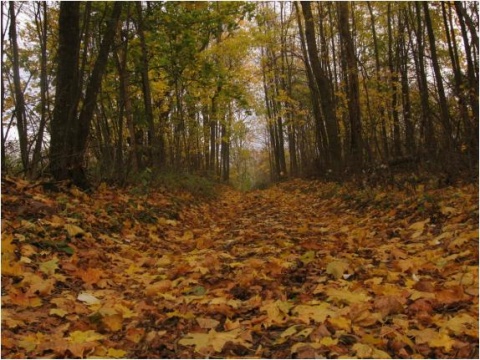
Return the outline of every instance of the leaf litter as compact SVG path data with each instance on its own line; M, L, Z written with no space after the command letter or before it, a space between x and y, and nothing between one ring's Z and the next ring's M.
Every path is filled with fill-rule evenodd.
M151 190L145 194L101 186L91 195L73 188L61 192L47 192L20 179L12 179L2 185L2 358L64 357L141 358L203 358L207 357L314 358L470 358L478 355L478 187L471 185L419 191L413 195L398 191L354 190L331 183L292 180L264 190L241 193L223 186L217 199L197 202L192 194Z

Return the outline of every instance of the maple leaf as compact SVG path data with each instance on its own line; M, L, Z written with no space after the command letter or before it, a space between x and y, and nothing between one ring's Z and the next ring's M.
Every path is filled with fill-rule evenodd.
M53 275L58 268L58 261L60 261L56 258L53 258L52 260L41 263L39 267L41 268L39 269L47 275Z
M31 352L40 344L46 341L46 337L44 334L40 333L31 333L24 336L20 334L20 338L18 341L18 346L25 349L27 352Z
M342 261L333 261L328 264L326 268L326 272L327 274L331 274L335 279L339 279L343 278L344 274L350 267L349 263Z
M110 331L116 332L122 329L123 322L123 318L122 315L118 314L112 314L114 315L109 315L102 318L102 321Z
M207 333L189 333L177 342L181 345L189 346L194 344L196 352L201 354L205 351L207 351L211 348L216 352L221 352L225 344L230 341L234 343L249 347L250 345L246 340L241 337L242 330L238 329L232 330L228 332L216 332L213 328Z
M70 237L72 238L86 234L85 233L85 231L81 228L75 225L71 224L65 224L64 227Z
M361 290L356 291L352 292L346 289L339 289L329 288L326 292L330 300L341 302L349 304L356 303L360 303L370 301L371 297Z
M220 323L219 321L209 318L207 318L197 317L196 320L199 325L202 329L212 329L218 326Z
M79 269L76 271L76 275L80 277L87 285L90 285L97 284L102 277L103 273L102 269L90 268L85 269L87 270Z
M331 305L325 302L315 305L299 305L295 306L292 310L292 314L298 318L305 323L308 324L310 323L310 320L314 320L315 322L320 323L324 322L328 316L332 316L336 313L331 309Z
M9 295L9 299L12 304L18 305L24 307L31 307L33 308L42 306L42 301L39 297L32 294L22 293L24 292L20 291L13 290Z
M450 352L455 342L447 333L435 331L436 330L429 328L421 330L409 330L408 333L410 335L415 336L416 343L421 344L427 344L432 347L443 347L447 353Z
M127 353L126 351L119 349L109 348L107 351L107 356L113 358L125 358L125 356Z

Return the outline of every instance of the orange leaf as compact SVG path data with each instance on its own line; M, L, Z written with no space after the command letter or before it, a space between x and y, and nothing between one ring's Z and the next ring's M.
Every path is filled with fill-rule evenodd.
M42 301L39 297L30 295L28 295L20 291L16 292L12 292L10 295L10 302L15 305L26 307L38 307L42 305Z
M100 280L103 273L103 271L99 269L91 268L87 268L89 269L83 270L79 269L77 272L77 276L79 276L86 284L91 285L95 284Z
M105 316L102 320L102 322L106 325L109 330L114 332L118 331L122 329L123 322L123 318L122 315L118 314L114 314L114 315Z
M126 339L127 339L132 342L137 343L143 338L145 331L143 328L131 328L127 330L126 335Z

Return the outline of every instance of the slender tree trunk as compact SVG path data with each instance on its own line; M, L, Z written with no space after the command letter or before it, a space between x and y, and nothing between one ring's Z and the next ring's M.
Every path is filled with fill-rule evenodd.
M89 78L86 90L85 99L79 117L77 138L74 144L74 154L75 158L72 171L72 179L77 186L81 187L89 187L84 170L83 165L87 142L90 129L90 125L93 115L95 109L97 96L100 88L102 79L107 63L109 52L115 36L123 5L122 2L116 1L113 6L113 9L108 20L107 27L100 46L99 53L94 65L93 70Z
M159 166L163 163L163 159L159 159L159 154L163 152L163 148L164 144L158 142L155 131L150 83L149 76L149 65L147 48L144 30L144 22L142 14L142 7L141 2L137 1L136 4L136 8L138 16L138 31L141 47L141 69L142 83L143 97L146 117L148 125L148 144L150 163Z
M12 49L14 86L15 92L15 114L17 121L17 125L20 147L20 152L22 164L24 172L29 172L28 142L26 112L25 111L25 103L23 91L21 85L19 58L19 50L17 40L16 20L15 5L14 1L9 2L10 18L10 26L9 33Z
M318 89L321 97L321 103L323 115L325 117L328 140L328 146L331 157L331 163L330 165L335 173L339 172L342 166L341 150L340 143L337 119L334 109L333 103L333 99L329 82L322 68L318 55L319 53L317 49L314 22L310 2L301 2L305 23L305 35L311 67L316 80Z
M399 66L401 77L402 109L403 107L403 117L405 125L405 137L406 153L412 157L416 152L415 148L416 144L415 142L414 127L411 114L410 89L408 80L409 66L409 58L408 60L409 53L404 34L404 30L399 36ZM403 16L406 24L408 20L406 12L402 12L401 16Z
M468 24L475 47L478 52L478 38L476 32L471 29L471 19L466 14L461 2L455 2L455 7L459 21L464 45L467 64L467 74L469 102L472 110L474 120L473 123L472 139L473 153L478 153L479 116L479 79L478 66L475 65L473 58L475 54L474 50L470 44L467 33L467 26Z
M35 14L35 19L37 27L37 31L39 36L41 49L40 66L40 108L41 106L40 122L32 160L31 175L35 176L41 160L41 153L43 142L44 132L47 120L47 95L48 91L47 80L47 27L48 20L47 15L47 2L37 2L38 10ZM43 10L43 21L42 19L41 10Z
M429 102L429 92L425 66L425 60L424 25L422 21L421 6L421 2L414 2L416 11L416 26L415 28L417 48L417 55L414 59L418 62L417 67L417 72L419 91L421 99L422 121L421 131L422 131L423 148L427 154L431 154L435 151L436 145L436 141L432 121Z
M310 97L312 104L313 115L315 120L315 133L318 153L324 157L324 162L328 164L330 161L329 152L327 151L328 145L328 141L325 127L325 123L322 116L320 101L320 96L309 60L307 50L306 43L298 1L294 1L300 37L303 57L307 76L308 84L310 91Z
M393 50L393 47L398 48L394 43L392 25L393 18L391 8L392 3L388 3L387 21L388 33L388 60L390 76L389 80L391 91L391 112L393 123L393 141L394 157L401 157L401 139L398 108L398 95L397 91L398 79L397 65L398 61L398 52Z
M5 33L3 30L4 8L4 4L0 4L2 21L1 20L2 25L1 40L1 54L0 52L1 60L1 64L2 70L0 75L1 77L1 106L2 112L4 108L5 96L4 70L3 68L4 60L3 62L4 47ZM1 167L2 175L7 172L6 157L6 134L4 133L3 118L0 122L1 130Z
M349 26L349 2L337 2L337 7L339 19L339 26L340 36L342 44L343 54L346 63L347 95L349 118L351 132L350 143L350 159L351 165L355 166L355 170L358 171L362 169L363 159L363 152L362 129L360 108L359 89L358 70L353 40Z
M432 63L436 81L439 100L441 122L443 129L444 150L448 151L451 149L451 145L452 137L451 139L452 132L447 102L440 67L438 60L434 33L427 2L423 2L423 7L427 32L429 41Z
M376 89L379 96L383 94L383 82L381 74L381 69L379 53L379 48L377 35L375 23L376 23L375 19L371 5L371 2L367 2L371 20L372 34L374 46L375 63L376 75ZM379 112L381 128L381 141L383 148L383 155L382 157L384 160L389 158L389 148L386 129L386 124L385 107L383 102L380 98L378 112Z

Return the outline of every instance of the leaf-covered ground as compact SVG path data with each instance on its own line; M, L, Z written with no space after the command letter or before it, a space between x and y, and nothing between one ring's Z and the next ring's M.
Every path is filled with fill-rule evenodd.
M318 182L290 181L266 190L244 194L225 188L217 200L203 201L190 194L150 190L146 193L102 187L89 196L75 189L64 192L54 192L17 179L7 179L2 186L2 358L70 357L135 358L224 358L228 357L295 358L478 358L478 186L470 185L431 190L419 186L415 192L361 190Z

